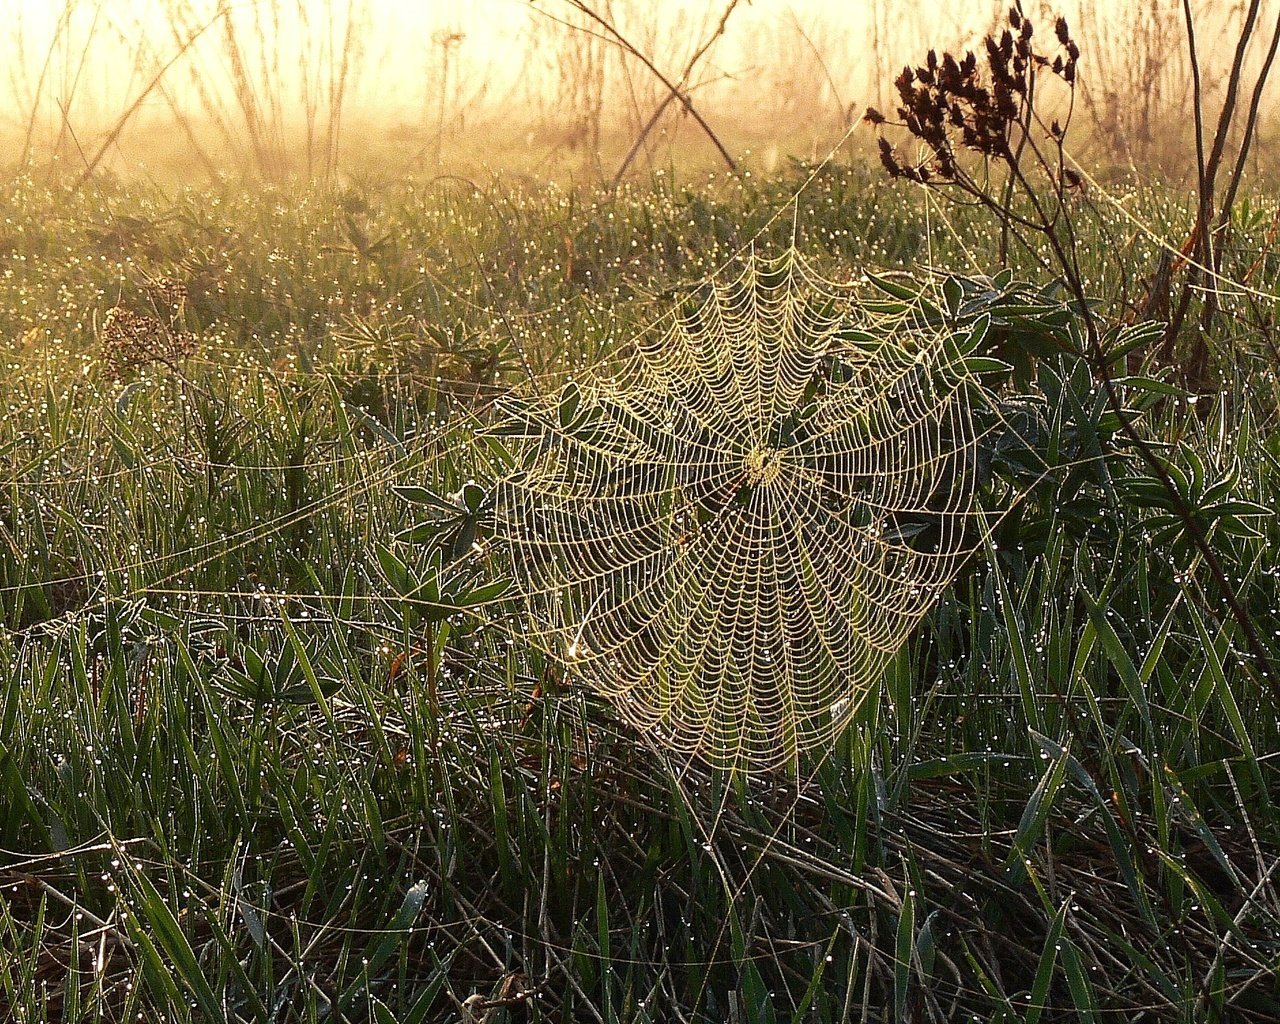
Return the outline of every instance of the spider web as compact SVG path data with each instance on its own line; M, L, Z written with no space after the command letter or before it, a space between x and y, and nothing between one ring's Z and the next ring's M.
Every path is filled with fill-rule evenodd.
M529 640L561 658L571 674L610 699L622 717L663 744L716 765L763 770L793 761L800 752L829 744L874 690L885 667L988 531L988 513L979 506L980 441L993 419L974 415L987 393L967 370L955 336L873 314L847 288L822 280L793 248L776 258L747 254L737 271L711 280L638 339L618 369L570 382L554 395L509 397L507 432L517 434L517 467L496 489L495 542L512 565Z

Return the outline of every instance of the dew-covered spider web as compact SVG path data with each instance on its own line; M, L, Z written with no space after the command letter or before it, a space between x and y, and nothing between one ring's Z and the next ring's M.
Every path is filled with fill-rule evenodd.
M985 535L992 509L979 507L980 441L997 419L979 412L987 398L954 334L875 314L847 288L822 280L793 249L774 259L752 253L679 304L668 317L637 338L619 366L572 381L553 395L511 397L507 431L517 435L517 467L497 489L495 541L512 566L528 639L562 659L571 674L609 698L621 716L665 746L722 766L774 767L832 741L878 684L882 671Z

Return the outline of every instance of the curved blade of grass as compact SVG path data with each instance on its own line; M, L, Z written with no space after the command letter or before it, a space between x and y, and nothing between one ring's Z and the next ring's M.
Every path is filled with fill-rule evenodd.
M1031 990L1025 1024L1038 1024L1043 1013L1048 1007L1048 995L1064 930L1066 913L1071 902L1071 897L1064 902L1051 922L1037 967Z
M174 971L194 998L204 1018L211 1023L228 1019L221 1004L209 983L189 941L163 897L143 872L130 867L129 876L137 893L137 909L126 918L132 938L141 952L145 969L152 984L166 993L175 1006L181 1005L182 999L174 979ZM122 852L119 857L127 863L127 856ZM142 920L150 929L141 927Z
M1084 1024L1095 1024L1098 1006L1095 989L1087 977L1077 946L1069 939L1063 938L1060 953L1069 990L1079 1020Z
M338 1004L339 1014L345 1016L360 995L368 992L370 981L387 960L406 940L410 934L428 893L427 881L423 880L416 883L407 891L400 907L381 935L377 943L365 956L365 963L357 978L340 997Z
M912 953L914 946L915 899L909 889L903 900L898 921L895 945L894 976L894 995L895 1019L900 1022L907 1022L907 1003L909 992Z
M1026 877L1026 858L1030 850L1040 838L1056 797L1065 779L1069 746L1060 748L1062 753L1052 761L1035 788L1023 811L1006 864L1007 877L1010 884L1019 886Z

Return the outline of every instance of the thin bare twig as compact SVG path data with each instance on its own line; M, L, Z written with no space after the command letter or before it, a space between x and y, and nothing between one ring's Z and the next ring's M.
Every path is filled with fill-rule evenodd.
M670 91L640 131L611 181L610 188L616 188L647 139L673 101L681 94L674 91ZM715 30L694 53L686 65L681 75L679 83L684 95L688 94L690 76L697 65L714 44L724 33L729 18L738 4L740 0L730 0L722 14Z
M107 134L94 156L88 160L84 169L73 186L73 191L78 190L87 182L109 150L115 143L132 117L141 107L149 95L157 88L168 71L180 60L202 35L223 16L220 12L193 33L172 57L162 66L130 105L121 115Z
M666 75L608 19L599 14L583 0L564 0L572 7L601 28L605 39L637 59L653 74L681 105L689 116L693 118L710 140L731 172L737 173L737 164L716 133L694 105L688 91L675 83ZM581 32L581 27L549 14L544 11L540 11L544 16ZM732 0L729 10L736 6L737 0Z

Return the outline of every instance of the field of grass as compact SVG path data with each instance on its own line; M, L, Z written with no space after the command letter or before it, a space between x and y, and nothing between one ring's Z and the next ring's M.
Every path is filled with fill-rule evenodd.
M506 567L486 558L432 561L444 526L411 532L426 514L397 488L489 487L503 456L486 430L501 392L607 363L638 331L751 240L769 252L793 243L834 279L894 270L899 288L933 288L936 274L995 275L998 230L976 212L941 208L863 168L678 183L663 175L614 193L438 179L310 189L228 184L180 190L98 182L78 191L21 178L0 190L0 894L0 1020L41 1021L980 1021L1271 1021L1280 1017L1279 692L1252 661L1198 555L1069 344L1071 314L1027 255L995 307L1000 355L1018 368L1009 381L1042 407L1037 456L1062 469L1038 481L936 605L836 747L783 773L743 776L683 763L625 727L555 659L520 642L516 610L490 598ZM1209 341L1215 385L1189 401L1152 341L1116 362L1141 430L1170 466L1264 642L1280 648L1280 428L1273 303L1247 290L1229 299ZM1180 190L1122 181L1094 194L1100 213L1082 221L1081 256L1104 316L1119 321L1159 261L1151 233L1180 245L1194 219ZM1264 297L1280 288L1271 201L1242 203L1229 274ZM104 346L113 306L169 318L154 296L165 277L189 290L173 351Z

